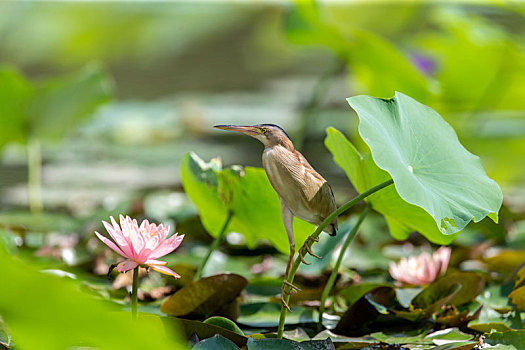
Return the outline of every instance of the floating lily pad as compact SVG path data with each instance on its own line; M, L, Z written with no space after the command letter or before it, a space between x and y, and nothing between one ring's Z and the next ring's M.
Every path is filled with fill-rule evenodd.
M425 338L433 341L437 345L441 345L453 342L459 342L471 340L473 337L472 335L461 332L458 328L449 328L443 330L437 331L427 335Z
M240 275L232 274L222 274L199 279L188 284L164 301L160 308L162 312L171 316L181 316L185 315L198 316L209 316L226 304L233 302L240 294L247 284L247 280Z
M196 344L191 350L207 350L211 349L218 350L240 350L233 342L222 336L217 334L212 337L205 339Z
M331 340L328 338L324 340L320 340L304 341L299 343L285 339L260 339L256 340L252 338L248 338L247 349L250 350L264 350L268 349L279 350L335 350L335 347Z
M252 327L259 327L263 328L268 327L276 327L278 326L281 307L280 303L254 303L250 304L245 304L241 305L240 316L237 320L238 323ZM291 306L292 312L286 317L286 325L296 324L313 323L317 322L318 316L318 312L310 308L299 306Z
M289 253L289 244L281 215L280 202L277 195L271 186L263 169L248 167L244 168L237 166L225 169L221 168L220 161L214 160L208 163L205 162L196 155L192 153L184 156L181 165L181 177L185 192L198 208L203 225L212 236L216 237L226 221L229 210L234 214L228 226L227 232L238 232L244 235L248 247L253 248L259 238L270 241L276 249L284 253ZM315 230L314 226L297 218L294 222L294 233L296 242L302 242Z
M509 330L511 331L499 332L494 332L488 335L485 341L487 344L496 345L500 344L503 345L510 345L514 346L518 349L525 349L525 331L521 330Z
M388 99L382 99L365 96L357 96L348 98L349 105L356 110L360 120L359 133L370 149L374 162L382 169L386 170L393 177L397 192L407 202L421 207L433 217L442 234L452 234L460 231L472 220L477 222L488 216L497 222L497 215L502 202L502 193L498 184L487 176L478 157L467 151L460 143L452 127L436 112L430 108L397 91L395 97Z

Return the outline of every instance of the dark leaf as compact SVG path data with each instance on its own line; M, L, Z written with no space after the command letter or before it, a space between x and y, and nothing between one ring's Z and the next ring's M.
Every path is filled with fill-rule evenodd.
M186 338L189 339L196 335L197 335L198 339L206 339L218 334L230 340L239 347L246 346L247 338L243 336L222 327L215 325L193 320L180 319L169 317L161 317L162 320L167 328L182 329Z
M445 302L457 306L464 304L472 300L478 295L480 294L484 286L484 278L479 274L471 272L457 272L446 276L434 282L426 288L412 300L414 307L424 309L428 308L437 301L447 297L454 293L454 296ZM445 303L435 306L439 307Z
M240 294L247 284L247 280L240 275L232 274L221 274L200 279L200 280L191 282L178 291L163 302L160 308L162 312L171 316L180 316L187 315L191 317L206 317L214 313L226 304L233 302Z

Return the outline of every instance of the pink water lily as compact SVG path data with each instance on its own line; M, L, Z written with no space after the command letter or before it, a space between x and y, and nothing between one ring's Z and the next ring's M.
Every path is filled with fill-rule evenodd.
M450 259L451 249L443 246L438 249L432 256L428 252L424 252L418 256L413 256L408 258L402 258L398 263L390 262L389 271L391 275L396 281L412 285L424 285L433 282L438 276L446 271Z
M170 226L157 225L146 220L143 220L139 228L137 221L127 216L120 215L120 226L112 216L110 225L108 222L102 221L106 229L113 241L96 232L95 233L100 240L117 253L127 259L117 265L116 269L120 272L125 272L133 269L138 266L150 267L154 270L180 279L180 275L165 266L167 262L156 259L168 254L177 248L182 242L184 235L179 235L175 234L168 238Z

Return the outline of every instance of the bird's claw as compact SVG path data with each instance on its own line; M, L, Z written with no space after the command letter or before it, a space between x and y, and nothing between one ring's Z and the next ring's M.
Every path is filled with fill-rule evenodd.
M304 259L304 255L305 255L303 252L302 248L299 252L299 256L301 260L302 263L306 265L310 265L310 263L309 263Z
M306 262L304 258L306 254L307 253L314 257L318 259L321 259L321 257L315 254L312 250L308 243L310 241L318 242L320 238L313 238L309 236L299 251L299 256L303 264L310 265L310 263ZM305 252L306 249L306 253Z
M281 298L281 302L282 306L286 308L289 312L292 312L291 308L289 306L284 299L284 295L282 295Z
M291 308L289 306L285 300L285 295L291 295L297 292L302 290L291 283L286 280L285 280L282 287L281 294L281 303L288 311L292 312ZM290 287L290 288L287 292L286 287L286 286Z
M310 248L307 244L306 246L306 249L309 254L314 257L318 259L321 259L321 257L317 255L312 251L311 246Z
M283 290L286 294L285 287L285 286L289 286L290 287L290 291L289 294L293 294L293 293L301 291L301 289L297 287L288 281L286 279L283 283Z

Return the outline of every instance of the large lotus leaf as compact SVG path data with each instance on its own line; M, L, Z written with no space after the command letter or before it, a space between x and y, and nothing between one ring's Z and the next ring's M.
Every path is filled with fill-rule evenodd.
M370 148L374 162L382 169L386 170L393 178L397 192L405 201L423 208L432 216L443 234L452 234L461 230L473 219L476 223L488 215L495 221L502 202L502 193L497 183L487 176L478 157L467 151L460 143L452 127L442 119L440 115L430 108L401 93L396 92L395 97L388 99L381 99L368 96L356 96L348 99L349 104L356 110L360 120L359 133Z
M366 198L375 210L384 215L386 219L392 236L397 239L402 240L407 238L411 232L418 231L431 241L438 244L448 244L456 238L457 234L449 235L443 235L439 230L432 217L425 210L402 199L397 192L395 186L389 186ZM357 191L361 193L391 178L389 174L377 166L370 155L362 155L357 150L345 137L342 133L333 128L328 128L325 144L332 154L336 163L344 170Z
M282 220L279 200L277 195L271 186L263 169L249 167L243 168L234 166L223 170L217 161L206 163L194 154L187 154L182 158L181 169L181 177L184 189L199 211L203 225L212 236L216 237L226 221L229 210L234 214L228 226L228 232L237 232L243 234L249 247L254 247L257 239L265 239L271 242L275 248L284 253L289 253L289 243ZM314 226L299 219L294 219L294 234L296 242L302 242L315 230Z

